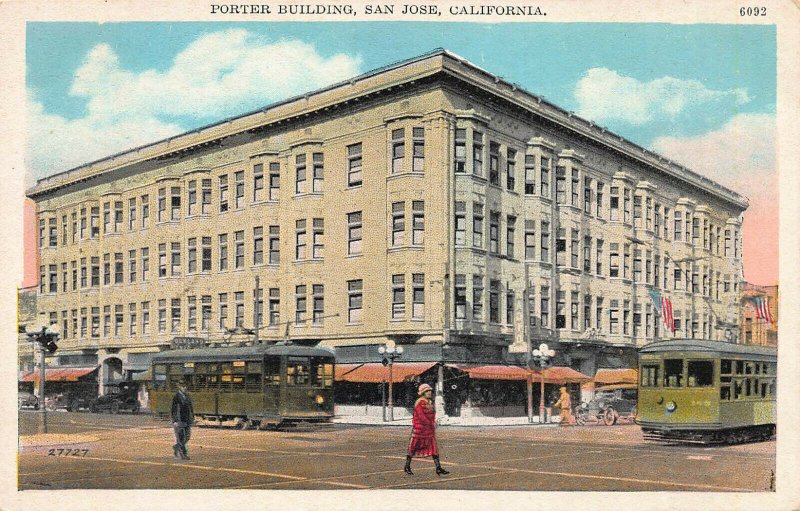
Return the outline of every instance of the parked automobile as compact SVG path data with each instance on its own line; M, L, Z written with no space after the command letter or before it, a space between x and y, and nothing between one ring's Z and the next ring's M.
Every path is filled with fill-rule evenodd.
M140 409L140 404L137 397L138 391L138 382L121 382L116 384L110 384L106 386L106 394L95 398L90 405L90 411L94 413L102 411L107 411L114 414L124 410L133 413L138 413Z
M25 408L31 408L35 410L38 410L40 406L39 403L39 399L33 394L29 392L20 391L18 394L18 405L20 409Z
M88 410L94 397L92 394L80 389L75 389L61 393L48 395L45 401L45 405L48 410L53 411L59 409L65 409L68 411L78 411L82 409Z
M637 389L635 385L614 385L613 388L609 387L599 389L595 391L595 397L588 403L581 403L576 411L576 422L580 425L589 422L596 422L611 426L615 424L622 418L632 422L636 415Z

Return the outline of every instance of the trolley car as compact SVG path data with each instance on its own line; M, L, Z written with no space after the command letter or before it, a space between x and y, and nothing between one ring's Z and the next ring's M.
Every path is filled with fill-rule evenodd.
M637 421L641 426L646 439L699 443L736 443L769 439L774 435L776 427L776 349L704 340L668 340L648 344L639 350L639 384Z
M222 347L172 350L156 354L152 359L153 381L150 396L152 409L160 416L169 416L173 397L179 383L185 384L192 399L194 411L199 424L222 424L231 422L243 428L281 427L302 422L313 423L331 423L334 414L333 391L334 369L334 354L327 349L294 345L273 344L241 347Z

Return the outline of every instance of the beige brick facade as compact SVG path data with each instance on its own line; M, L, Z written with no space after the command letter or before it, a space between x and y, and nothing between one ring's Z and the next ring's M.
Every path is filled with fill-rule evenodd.
M664 336L647 291L653 285L672 300L681 331L674 334L722 339L717 322L730 316L742 275L741 216L747 204L741 196L517 88L448 53L441 50L286 102L39 181L27 194L36 201L40 226L42 283L38 309L59 322L65 333L60 350L98 354L99 363L116 358L110 372L132 367L131 354L164 349L175 335L220 339L233 327L253 328L257 292L262 326L258 338L340 346L396 342L410 345L437 343L501 355L525 350L527 338L558 344L577 369L593 370L598 349L634 347Z

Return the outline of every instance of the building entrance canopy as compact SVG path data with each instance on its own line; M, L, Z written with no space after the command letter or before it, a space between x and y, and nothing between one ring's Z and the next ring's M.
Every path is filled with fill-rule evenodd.
M389 381L389 367L385 366L381 363L366 363L362 364L337 364L335 368L335 380L359 383L381 383ZM410 380L415 377L423 373L435 365L437 362L423 362L421 363L394 363L391 370L392 376L392 383L398 383Z
M83 377L97 371L98 367L86 368L76 368L48 368L46 371L46 381L76 382ZM38 369L34 371L27 371L20 374L19 379L20 382L32 382L40 380L40 373Z

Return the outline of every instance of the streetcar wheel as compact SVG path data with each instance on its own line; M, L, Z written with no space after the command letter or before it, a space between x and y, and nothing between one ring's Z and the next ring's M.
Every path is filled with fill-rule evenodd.
M608 407L603 416L603 420L605 425L609 426L613 426L617 421L618 414L613 410L613 408Z

